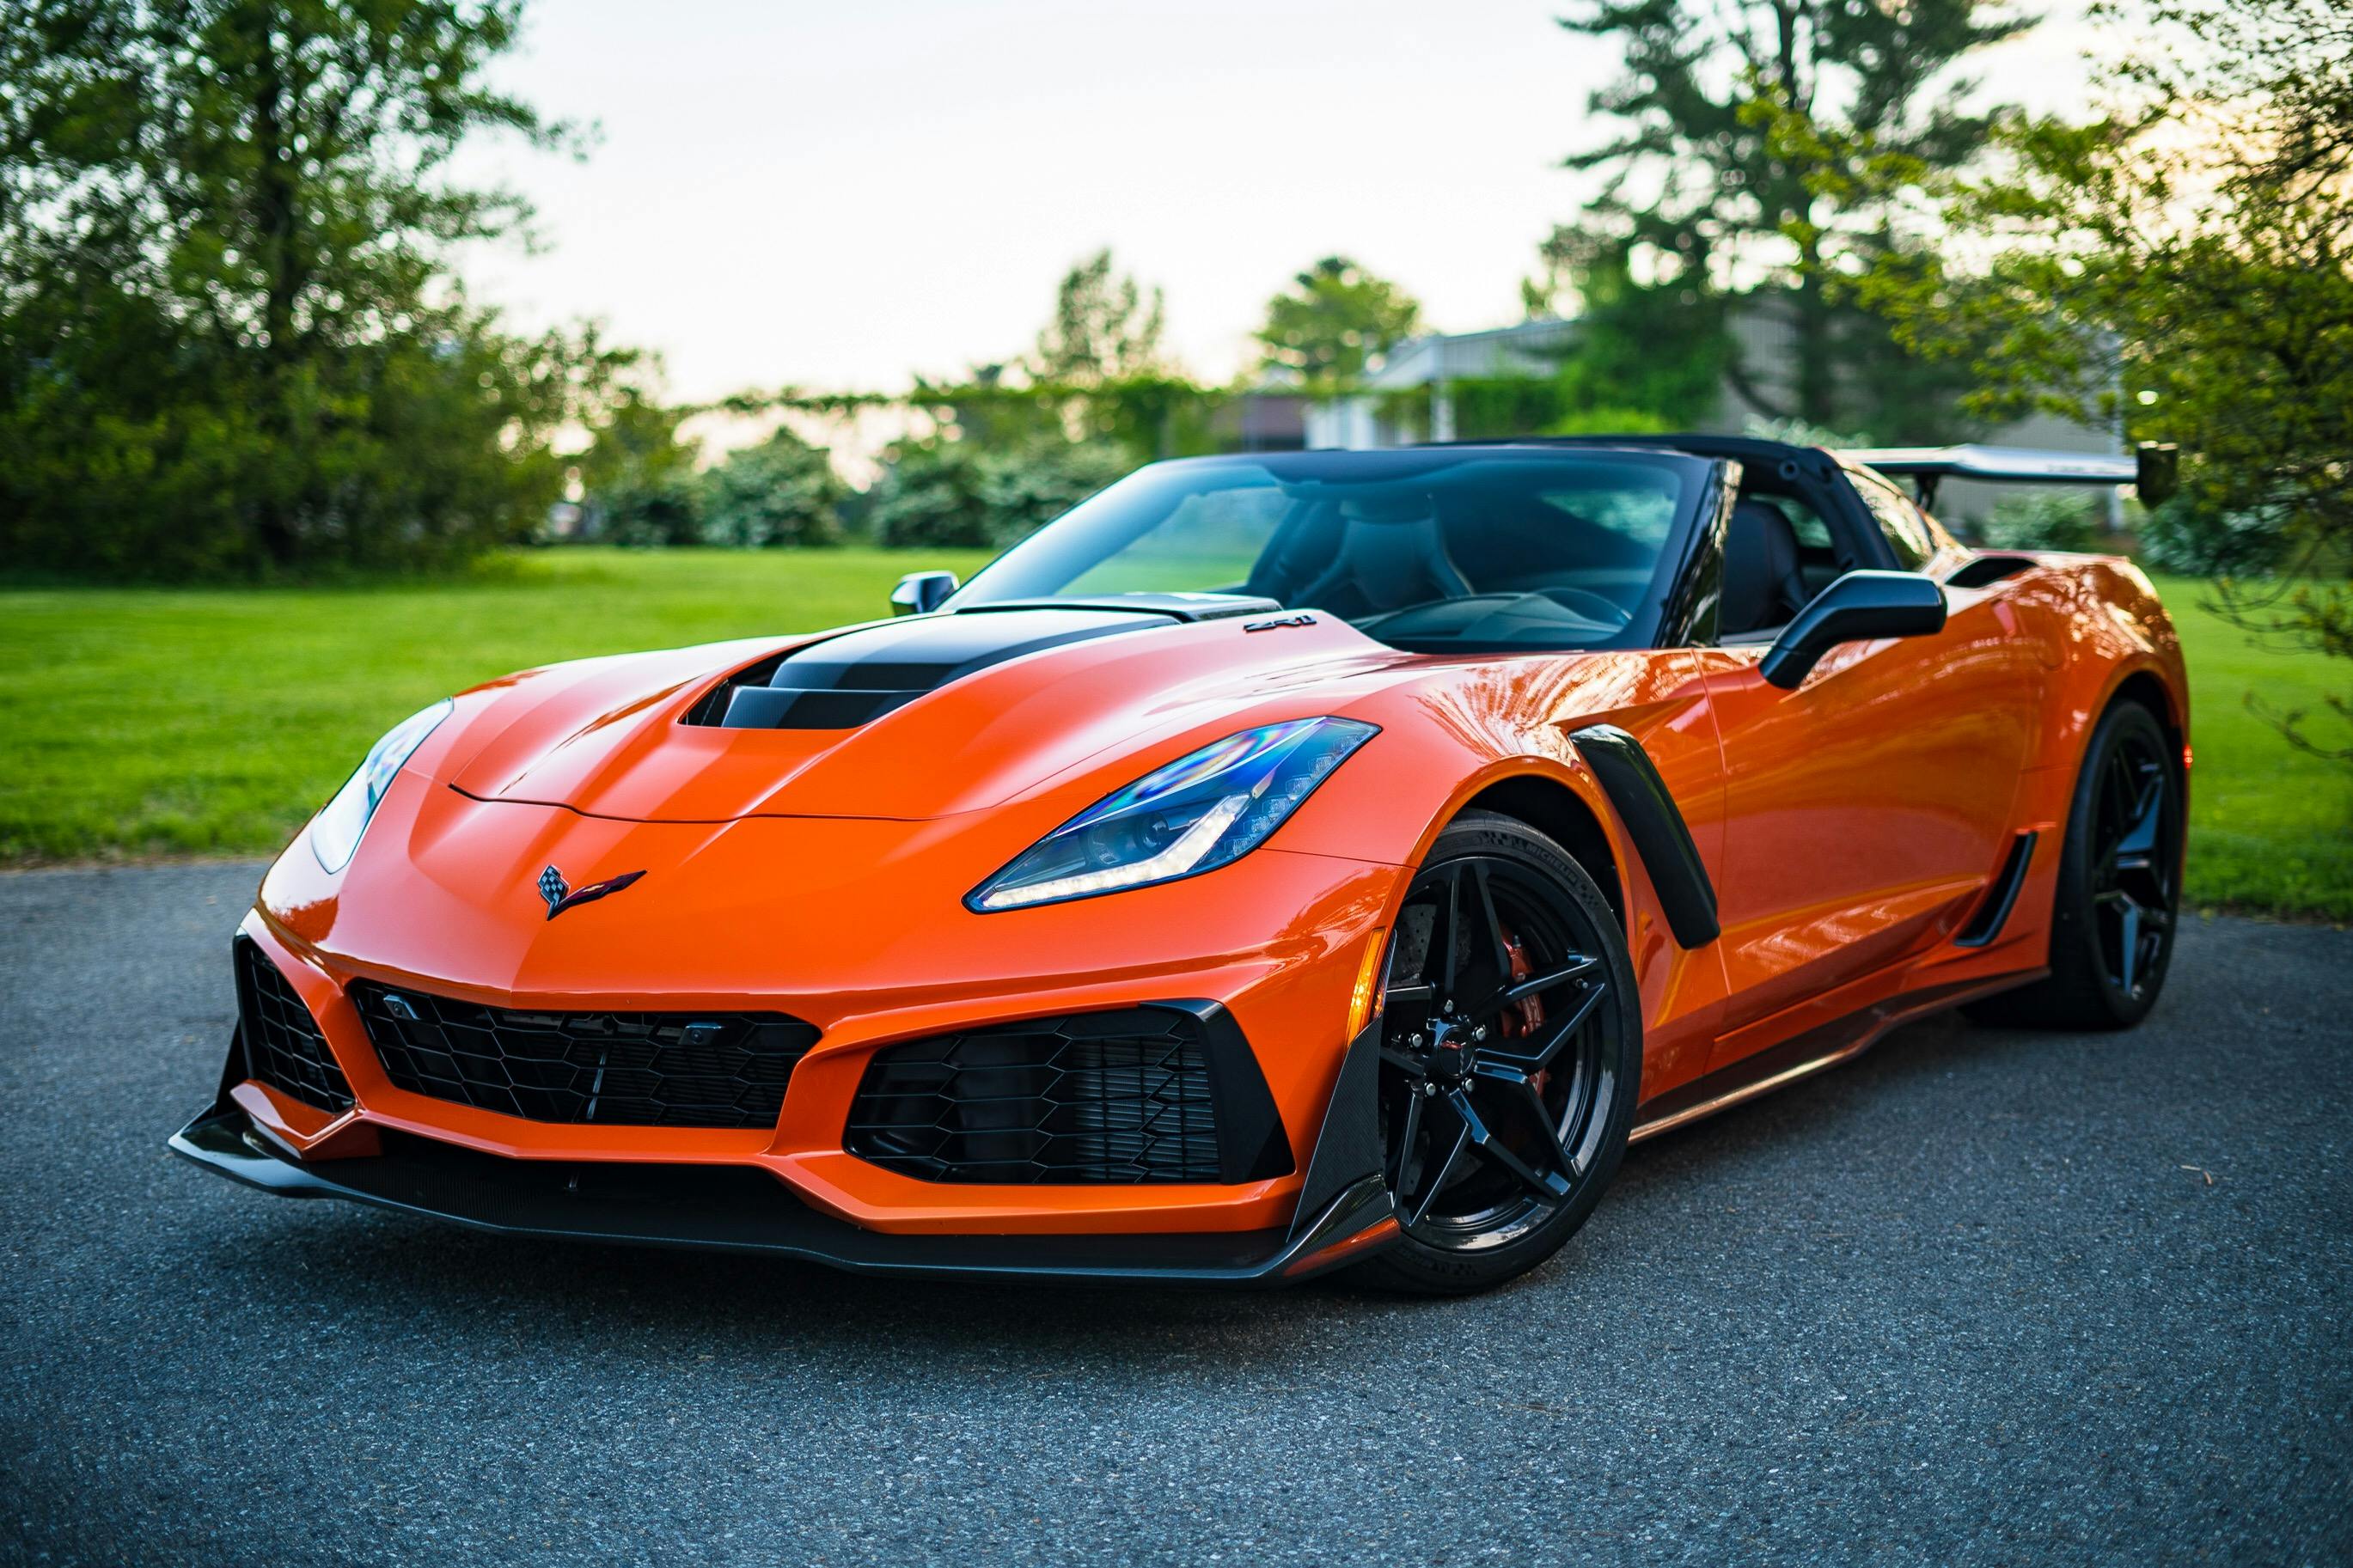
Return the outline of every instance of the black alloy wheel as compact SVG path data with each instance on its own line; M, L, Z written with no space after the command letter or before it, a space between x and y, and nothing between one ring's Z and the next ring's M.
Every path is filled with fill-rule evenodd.
M2152 737L2137 729L2120 734L2105 760L2098 787L2092 871L2092 901L2104 973L2121 997L2137 1003L2161 979L2176 916L2179 835L2179 810L2162 736Z
M1621 1156L1639 1082L1639 1003L1618 922L1595 883L1556 843L1514 819L1472 813L1448 828L1410 885L1392 935L1382 998L1380 1102L1388 1177L1405 1239L1367 1268L1386 1284L1430 1293L1481 1289L1530 1268L1558 1248L1589 1212Z
M2156 1005L2168 972L2179 915L2184 835L2184 783L2178 744L2147 707L2127 699L2105 712L2086 748L2073 800L2058 873L2051 928L2048 978L1972 1005L1966 1010L1981 1022L2035 1027L2102 1030L2132 1026Z

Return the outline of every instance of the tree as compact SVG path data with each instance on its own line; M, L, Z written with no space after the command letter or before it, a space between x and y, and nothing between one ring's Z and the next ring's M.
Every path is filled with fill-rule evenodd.
M1112 251L1106 247L1073 265L1058 285L1053 314L1039 337L1028 367L1036 381L1082 387L1152 374L1163 369L1164 299L1157 287L1146 293L1133 276L1115 271Z
M842 533L838 510L848 490L832 468L827 451L803 441L787 429L780 428L765 442L733 452L704 477L702 542L739 548L826 546L840 543Z
M13 562L127 573L233 572L454 558L529 531L559 491L565 472L550 444L595 401L617 365L590 338L517 339L466 300L446 266L450 246L512 234L526 216L519 200L453 179L450 158L476 132L508 132L543 147L564 143L565 132L485 85L485 68L515 40L520 0L0 0L0 543Z
M1368 360L1413 334L1419 321L1420 305L1398 286L1375 275L1346 257L1326 257L1296 276L1293 287L1273 296L1268 302L1264 322L1255 334L1265 370L1287 372L1310 384L1349 381L1362 375Z
M1879 200L1910 199L1939 214L1952 238L1938 251L1883 258L1861 279L1861 293L1914 348L1963 364L1979 384L1973 402L1989 415L2047 409L2084 420L2124 420L2134 437L2176 440L2183 448L2182 499L2165 510L2167 547L2187 557L2281 565L2278 578L2222 581L2216 596L2225 613L2264 636L2353 658L2353 16L2336 0L2156 0L2100 82L2105 111L2093 120L2016 119L2001 132L2002 165L1983 178L1958 179L1870 141L1844 149L1843 162ZM2314 740L2298 712L2274 716L2295 743L2353 759L2353 747ZM1820 129L1792 112L1773 126L1785 142L1823 138Z
M892 449L871 496L868 525L877 543L891 547L990 548L1015 542L1128 472L1132 464L1117 447L1045 436L1015 447L983 449L972 441L939 438L902 443Z
M1940 169L1959 165L1979 149L1989 116L1960 107L1971 86L1952 68L1968 55L2026 25L1982 0L1914 0L1900 5L1860 0L1589 0L1561 25L1580 36L1617 41L1624 50L1625 72L1592 96L1588 108L1617 133L1567 160L1567 167L1606 173L1600 195L1546 249L1552 275L1534 294L1540 302L1560 285L1609 294L1586 343L1620 358L1648 353L1695 316L1706 331L1722 332L1720 303L1735 296L1785 318L1793 343L1783 377L1720 351L1720 366L1744 397L1770 416L1838 426L1869 426L1881 439L1907 435L1943 395L1868 316L1831 297L1830 272L1906 244L1894 209L1872 200L1840 200L1810 177L1815 171L1768 135L1759 108L1786 103Z

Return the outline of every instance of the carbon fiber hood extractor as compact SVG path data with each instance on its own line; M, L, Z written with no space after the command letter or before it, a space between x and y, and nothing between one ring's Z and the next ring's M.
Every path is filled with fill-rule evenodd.
M1131 748L1146 737L1246 714L1269 702L1295 709L1304 689L1337 704L1354 681L1409 659L1324 616L1262 619L1265 602L1231 599L1203 613L1129 603L987 609L876 623L784 644L732 644L554 666L509 678L462 698L433 774L473 800L536 803L621 820L717 823L754 815L923 819L997 805L1101 753Z
M697 709L688 721L740 729L842 730L859 727L937 689L995 664L1072 643L1171 624L1166 614L1118 610L1041 608L918 617L864 627L803 646L739 674Z

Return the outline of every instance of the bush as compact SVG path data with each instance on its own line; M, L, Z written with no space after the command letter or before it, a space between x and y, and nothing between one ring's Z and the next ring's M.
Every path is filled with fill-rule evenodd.
M1098 444L1050 443L983 458L981 498L989 513L989 545L1008 545L1019 541L1131 471L1134 465L1118 449Z
M997 452L981 452L970 442L934 439L897 447L869 497L868 524L877 542L890 547L989 548L1014 543L1128 471L1133 465L1120 450L1109 446L1048 439Z
M703 495L696 476L688 470L625 473L589 500L589 524L582 531L582 538L627 547L655 548L692 545L702 539Z
M1995 505L1981 529L1984 543L1995 550L2086 552L2098 548L2103 530L2094 500L2079 493L2044 491L2008 497Z
M2191 576L2262 575L2275 570L2285 557L2290 542L2283 522L2269 510L2232 511L2199 504L2189 498L2178 496L2147 513L2137 531L2139 560L2153 570Z
M895 447L870 494L867 522L876 542L892 548L985 548L990 543L989 516L982 496L982 477L976 451L965 443L934 440Z
M804 547L838 545L844 537L838 509L846 490L823 451L781 429L764 445L736 450L702 478L703 491L700 537L703 543L739 548Z

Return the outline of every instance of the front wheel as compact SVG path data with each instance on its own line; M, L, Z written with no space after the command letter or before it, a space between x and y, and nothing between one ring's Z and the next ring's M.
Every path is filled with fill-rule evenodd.
M1641 1014L1632 970L1617 921L1595 881L1554 841L1515 819L1473 812L1447 827L1410 886L1394 931L1385 974L1379 1099L1388 1180L1404 1237L1362 1269L1371 1283L1422 1294L1461 1294L1488 1289L1543 1263L1584 1223L1615 1172L1624 1151L1641 1075Z
M2112 1031L2135 1026L2154 1007L2168 972L2179 910L2183 840L2183 790L2179 752L2153 714L2137 702L2124 700L2105 713L2089 742L2073 798L2058 875L2050 940L2050 973L2044 980L1970 1005L1968 1015L1983 1022L2045 1028Z

